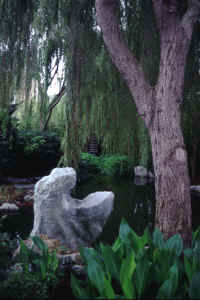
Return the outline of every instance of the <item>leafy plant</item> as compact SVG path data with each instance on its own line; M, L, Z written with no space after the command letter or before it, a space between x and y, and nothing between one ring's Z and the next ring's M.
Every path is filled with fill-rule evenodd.
M21 272L19 273L15 272L17 273L12 273L10 277L6 280L0 283L0 299L49 299L49 295L48 291L50 287L54 284L51 281L51 285L46 281L41 280L41 279L38 273L26 272L27 273Z
M151 236L148 229L145 230L142 236L138 236L130 227L123 218L120 226L118 238L115 241L112 246L100 243L97 249L93 249L85 247L80 247L80 253L85 265L85 270L88 278L84 281L79 280L73 275L71 275L71 285L74 295L78 298L95 298L118 299L132 299L155 298L159 299L188 298L194 299L200 297L200 288L199 284L200 274L200 249L199 228L193 235L193 241L192 248L187 249L183 249L183 243L181 238L178 234L165 241L161 232L156 228Z
M48 247L41 238L36 236L32 237L33 245L31 249L20 239L19 265L22 268L19 268L10 272L8 278L0 283L0 298L7 299L50 299L50 291L52 295L52 293L56 287L58 283L60 274L58 272L58 260L56 256L56 250L51 253ZM35 247L39 250L37 253Z
M31 249L30 250L22 240L21 239L20 244L20 251L19 255L20 257L20 261L22 264L23 270L26 274L29 270L33 268L37 272L39 273L43 281L44 280L48 280L53 274L54 276L58 267L58 260L56 256L56 249L52 252L49 251L48 247L45 243L40 237L34 236L32 237L33 245ZM40 251L40 253L36 252L33 248L34 248L35 245Z
M110 176L113 176L117 174L119 175L123 175L125 173L129 173L130 171L133 167L133 160L129 157L125 155L105 155L97 156L87 153L81 153L81 164L87 167L91 167L92 166L98 171L102 174Z
M2 268L6 268L11 264L11 260L10 259L12 256L13 251L17 248L17 242L15 239L11 239L8 233L4 232L0 232L0 265ZM1 222L0 225L1 227Z

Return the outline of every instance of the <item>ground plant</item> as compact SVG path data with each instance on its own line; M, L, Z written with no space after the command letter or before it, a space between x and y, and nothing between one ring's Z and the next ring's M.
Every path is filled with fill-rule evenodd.
M87 275L87 279L83 281L79 280L72 273L71 278L71 287L76 298L83 299L166 299L200 299L200 255L200 227L193 233L191 248L184 249L181 236L177 234L165 241L161 232L156 228L152 235L146 228L142 236L138 236L123 218L120 226L118 238L115 241L112 246L101 243L95 248L80 247L80 252L85 264L85 270Z
M58 284L61 274L58 274L58 260L56 256L56 249L52 252L49 251L48 247L41 238L35 236L32 237L33 245L31 249L21 240L20 243L20 250L18 258L18 262L15 269L10 272L7 279L2 281L0 285L0 299L49 299L54 293L55 288ZM34 251L36 247L37 251Z
M81 152L81 165L87 167L93 167L96 171L101 173L103 175L113 176L118 175L122 175L126 174L126 175L130 174L133 168L133 166L134 162L132 158L126 155L114 154L116 155L103 155L97 156L87 153L83 152L82 154Z

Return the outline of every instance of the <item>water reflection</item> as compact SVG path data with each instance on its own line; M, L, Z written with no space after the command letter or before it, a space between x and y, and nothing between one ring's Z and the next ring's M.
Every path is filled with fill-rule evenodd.
M73 192L73 195L78 198L83 198L90 193L97 191L113 191L115 195L114 205L114 209L100 237L101 241L112 243L117 236L122 217L124 217L132 228L139 234L141 234L147 225L152 228L153 224L155 207L155 197L154 186L153 184L139 185L134 184L133 180L125 178L117 178L101 177L97 177L83 184L79 184Z
M82 199L90 193L98 191L113 191L115 195L114 208L108 221L99 239L100 240L111 244L117 236L122 217L126 219L129 224L138 234L142 234L144 229L148 226L152 230L154 226L155 206L155 197L154 184L149 182L133 181L133 179L121 178L114 178L104 177L96 177L81 184L77 184L76 188L72 192L73 196L77 198ZM3 226L0 231L10 232L15 237L18 233L22 238L26 238L31 232L33 224L33 211L30 207L26 209L21 209L19 214L7 216L3 221ZM200 209L200 197L192 193L192 219L193 231L200 225L199 213Z

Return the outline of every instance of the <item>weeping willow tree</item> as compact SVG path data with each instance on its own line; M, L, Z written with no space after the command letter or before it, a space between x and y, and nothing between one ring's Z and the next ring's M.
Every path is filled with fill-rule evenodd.
M2 0L0 3L0 69L0 108L4 108L8 107L13 100L16 91L19 87L22 73L25 65L24 57L27 57L27 53L30 50L30 45L31 25L33 18L33 1L29 0L25 1L25 0L14 1L6 0Z
M150 141L144 124L137 112L136 108L126 87L115 68L112 64L103 44L101 35L98 28L95 20L94 1L80 1L72 2L68 1L67 11L70 13L68 18L63 17L67 22L65 26L69 28L70 36L71 46L68 50L68 73L69 91L66 97L66 133L63 140L64 158L64 164L70 164L75 165L78 160L80 151L86 151L89 140L91 136L95 135L99 141L103 153L113 153L128 154L135 158L135 162L147 165L150 155ZM150 64L146 57L148 48L150 43L153 49L156 49L155 44L156 37L149 36L149 32L144 31L144 22L153 22L152 16L146 19L147 13L143 8L142 1L125 1L121 7L121 26L128 42L131 48L142 61L148 78L150 82L154 82L157 75L153 67L160 53L155 52ZM135 39L131 38L135 34Z

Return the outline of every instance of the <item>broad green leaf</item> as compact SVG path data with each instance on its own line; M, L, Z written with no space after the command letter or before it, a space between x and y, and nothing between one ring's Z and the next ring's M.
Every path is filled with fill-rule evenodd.
M114 290L109 280L104 277L104 291L106 299L115 299L116 297Z
M128 224L124 218L123 217L120 225L119 234L119 236L122 242L125 242L128 236L128 235L132 230L130 226Z
M87 294L87 289L81 287L81 281L79 280L71 273L70 281L72 290L75 297L77 297L79 299L87 299L91 298L91 296L88 292Z
M43 280L44 279L45 279L47 275L47 271L46 264L42 261L40 261L40 267Z
M93 248L91 248L80 246L79 249L80 254L82 259L83 259L86 264L88 264L91 260L95 260L99 262L99 263L103 263L102 260L102 259L97 251Z
M194 243L196 240L200 240L200 225L196 230L196 231L192 233L192 239Z
M159 229L157 228L156 227L153 233L153 242L156 247L160 249L163 249L165 244L164 240L163 235Z
M42 252L49 249L48 248L48 247L45 243L40 237L36 236L32 236L31 238L36 246L38 247L38 249L42 251Z
M185 256L190 259L193 255L193 250L190 248L186 248L188 249L184 249L184 256Z
M136 288L139 299L140 298L144 292L144 291L146 288L151 282L151 280L149 280L149 274L151 263L147 258L147 257L142 256L137 265L134 274L134 284Z
M104 286L105 275L104 271L102 267L96 260L92 259L92 260L88 262L87 271L88 276L91 283L94 287L96 287L100 294L101 295L103 296Z
M123 281L122 288L124 294L125 298L126 299L134 299L136 298L136 294L133 282L129 279L127 278Z
M178 234L177 234L173 236L168 239L165 244L165 249L174 253L178 256L180 256L183 250L183 244L181 236Z
M189 259L185 256L184 257L184 262L185 272L189 281L190 282L192 278L194 272L193 271L192 265Z
M132 250L130 253L125 259L122 264L120 271L120 280L122 289L126 298L130 299L135 297L135 292L132 280L132 276L134 272L136 267L135 256L134 252Z
M168 279L168 273L171 267L174 263L175 259L173 253L172 254L167 251L168 250L162 249L158 249L158 248L154 250L153 255L153 267L155 274L156 281L161 284Z
M170 269L169 274L170 278L168 279L171 279L173 285L172 288L172 293L174 296L178 288L179 280L179 274L178 265L175 263Z
M200 272L194 274L190 283L189 290L189 295L191 299L200 299Z
M105 266L107 271L111 276L112 277L118 280L119 280L119 276L120 268L121 263L119 258L115 252L114 252L110 246L101 244L101 249L104 262Z
M118 257L122 259L122 258L124 254L124 246L119 236L118 237L114 243L112 247L113 251L118 255Z
M171 279L169 279L165 281L161 286L157 294L156 298L159 299L172 299L172 297L173 283Z
M132 248L137 255L142 245L141 240L141 239L134 231L130 231L127 236L126 241L125 239L125 243L131 250Z
M144 232L141 238L141 247L143 247L148 244L150 246L152 246L152 238L148 228L145 228Z

